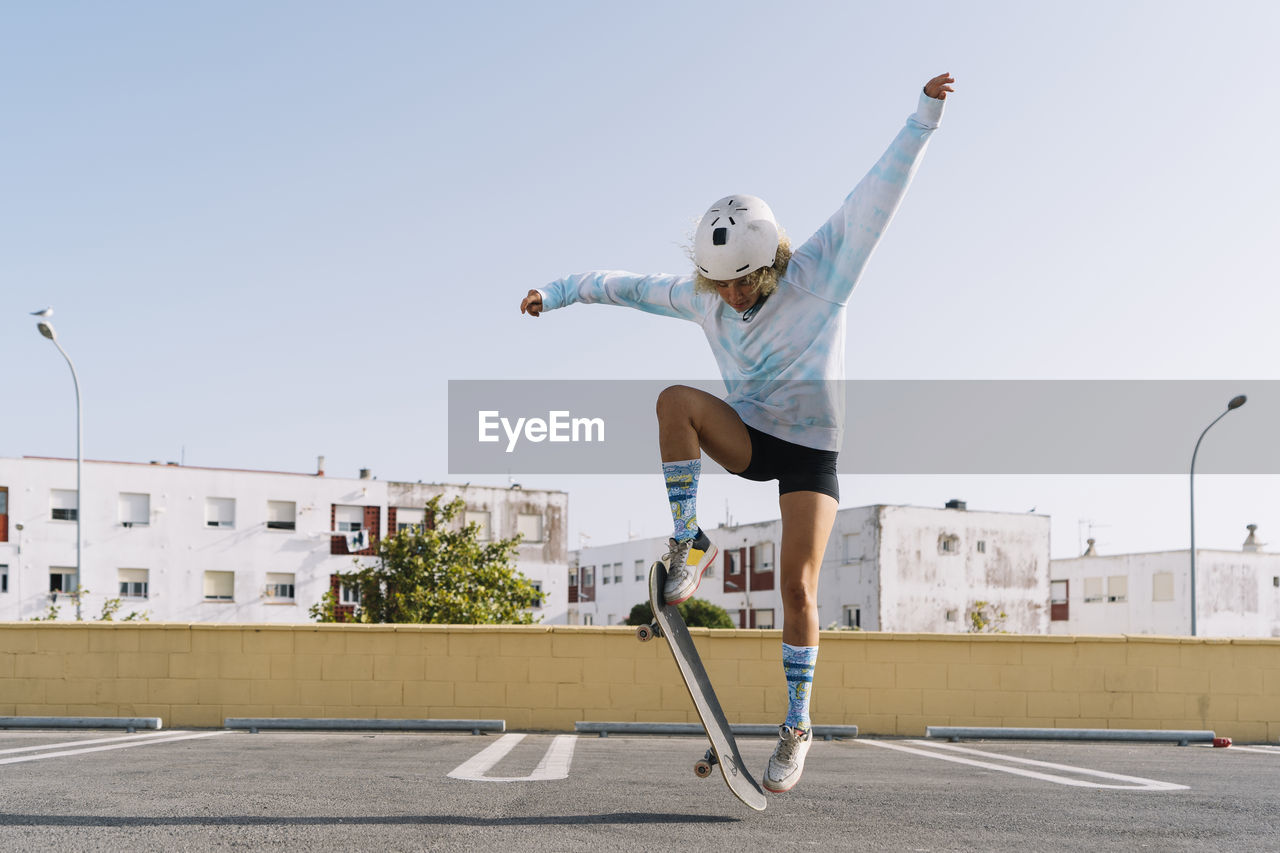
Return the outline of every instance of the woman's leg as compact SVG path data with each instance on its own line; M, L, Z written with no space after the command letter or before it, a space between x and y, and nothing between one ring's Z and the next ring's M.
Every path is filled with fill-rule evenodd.
M822 560L838 507L838 500L824 492L796 491L781 495L782 541L780 558L783 611L783 660L788 689L788 715L780 731L779 742L765 772L764 787L776 794L790 790L799 780L809 745L812 739L809 712L811 689L818 648L819 621L816 596Z
M732 474L748 467L751 457L751 440L746 428L735 410L722 400L709 393L687 386L675 385L661 391L657 401L660 451L663 463L699 459L701 450Z
M734 472L745 470L751 459L751 440L748 431L735 411L723 401L705 392L685 386L673 386L660 393L657 403L662 464L674 529L667 554L661 558L668 572L664 593L668 604L677 604L690 598L696 591L703 575L718 553L697 523L696 502L702 450L728 470Z
M783 626L783 642L793 646L818 646L818 627L817 588L822 561L838 508L836 499L827 494L809 491L796 491L780 496L782 539L780 558L781 592L784 613Z

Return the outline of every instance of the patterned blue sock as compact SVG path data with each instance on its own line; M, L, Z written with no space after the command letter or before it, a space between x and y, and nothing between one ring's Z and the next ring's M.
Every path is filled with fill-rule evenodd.
M812 684L818 650L818 646L793 646L783 642L783 660L789 695L789 710L784 724L792 728L809 729L811 725L809 710Z
M682 461L664 462L662 466L674 524L674 538L678 541L696 538L699 529L696 517L696 495L701 466L701 459Z

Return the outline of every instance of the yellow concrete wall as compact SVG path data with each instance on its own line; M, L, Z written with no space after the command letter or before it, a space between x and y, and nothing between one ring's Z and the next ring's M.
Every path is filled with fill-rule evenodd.
M217 727L229 716L436 718L502 718L514 730L571 730L576 721L696 721L696 716L664 640L640 644L628 628L519 626L489 627L304 625L296 626L94 623L0 623L0 715L87 715L160 716L167 726ZM1280 640L1221 640L1184 638L897 634L824 632L814 688L813 719L820 724L857 724L865 734L922 735L927 725L1210 729L1243 742L1280 740ZM780 660L780 632L759 630L695 631L695 639L731 722L778 723L786 713L786 694Z

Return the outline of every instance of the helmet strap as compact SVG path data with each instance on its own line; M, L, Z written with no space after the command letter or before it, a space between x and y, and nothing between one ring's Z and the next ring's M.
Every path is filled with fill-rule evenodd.
M743 312L742 317L743 322L750 322L768 298L768 295L763 295L747 311Z

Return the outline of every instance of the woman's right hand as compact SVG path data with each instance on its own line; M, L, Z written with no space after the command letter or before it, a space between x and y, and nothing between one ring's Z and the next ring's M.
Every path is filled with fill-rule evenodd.
M534 317L539 317L543 307L542 295L536 290L531 289L526 297L523 298L520 308L522 314L528 314Z

